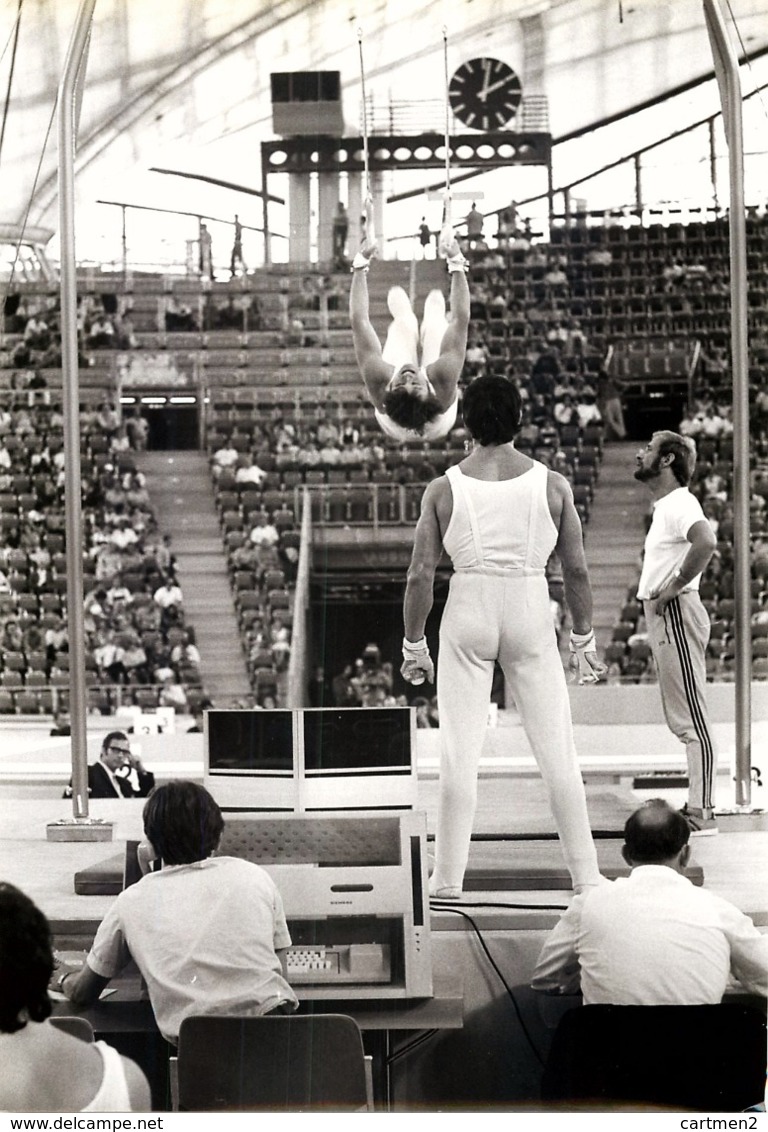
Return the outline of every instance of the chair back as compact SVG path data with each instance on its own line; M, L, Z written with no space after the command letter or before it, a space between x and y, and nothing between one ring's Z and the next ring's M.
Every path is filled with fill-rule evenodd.
M562 1017L554 1037L542 1080L542 1099L549 1102L575 1102L578 1106L619 1104L714 1112L740 1112L764 1100L766 1061L766 1016L751 1004L723 1003L712 1005L680 1006L669 1005L653 1006L586 1005L569 1011Z
M70 1035L87 1042L95 1042L94 1031L91 1024L86 1018L78 1016L51 1016L50 1020L52 1025Z
M198 1016L185 1018L180 1028L178 1051L178 1080L179 1108L183 1111L355 1111L368 1107L365 1060L360 1029L353 1019L341 1014L249 1017L233 1016Z

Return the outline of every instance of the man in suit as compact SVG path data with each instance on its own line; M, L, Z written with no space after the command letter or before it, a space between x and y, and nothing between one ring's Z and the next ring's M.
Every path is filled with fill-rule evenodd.
M90 798L147 797L156 784L153 773L145 770L139 757L131 752L128 738L123 731L112 731L105 736L102 745L99 762L88 765L88 792ZM64 797L68 798L72 797L72 781L64 791Z

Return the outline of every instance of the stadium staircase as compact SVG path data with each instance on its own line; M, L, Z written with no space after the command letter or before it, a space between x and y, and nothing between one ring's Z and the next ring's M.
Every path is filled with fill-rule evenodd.
M207 454L194 451L157 451L136 453L137 468L146 475L147 487L161 532L170 534L183 598L185 617L195 628L197 646L201 655L200 669L205 690L216 704L248 695L251 691L234 607L218 518L215 508Z
M636 442L613 442L606 444L588 523L584 528L586 553L593 595L593 624L600 650L610 643L613 628L623 604L627 599L627 588L632 583L640 557L646 530L645 520L649 504L647 490L634 479L634 457L640 445Z

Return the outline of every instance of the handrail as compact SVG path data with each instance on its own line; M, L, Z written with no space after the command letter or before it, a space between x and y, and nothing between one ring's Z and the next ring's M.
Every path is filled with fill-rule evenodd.
M302 512L298 568L295 584L293 610L294 617L291 638L291 650L287 674L287 706L291 708L306 706L306 693L308 678L309 632L308 615L310 604L309 588L312 545L312 528L311 507L305 503Z

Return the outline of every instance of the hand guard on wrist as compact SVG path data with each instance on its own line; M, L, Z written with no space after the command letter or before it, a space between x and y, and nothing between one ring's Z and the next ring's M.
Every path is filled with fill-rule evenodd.
M425 636L417 642L411 642L404 638L402 647L403 661L401 668L401 674L406 681L414 685L421 685L426 679L429 683L434 683L434 665L430 655Z
M368 271L370 264L370 259L361 252L357 252L353 259L351 268L352 272L361 270Z
M456 254L448 257L446 261L447 267L449 274L458 271L462 271L467 272L469 266L469 262L460 251Z
M569 666L578 676L578 685L597 683L606 675L607 667L598 658L594 632L591 628L587 634L578 634L571 631L569 641L569 649L570 653Z

